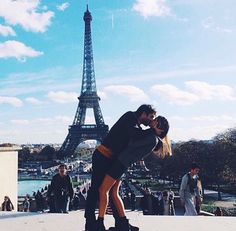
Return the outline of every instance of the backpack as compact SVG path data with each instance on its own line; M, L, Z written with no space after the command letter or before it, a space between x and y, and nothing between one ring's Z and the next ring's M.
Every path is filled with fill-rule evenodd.
M192 195L197 187L197 185L198 177L194 178L191 177L190 173L187 174L188 178L188 182L187 185L188 183L190 190L190 192Z

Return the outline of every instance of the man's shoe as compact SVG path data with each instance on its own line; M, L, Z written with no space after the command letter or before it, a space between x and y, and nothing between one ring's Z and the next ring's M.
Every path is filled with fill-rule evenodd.
M96 219L95 218L93 219L86 219L85 226L85 231L94 231L94 228L96 223Z

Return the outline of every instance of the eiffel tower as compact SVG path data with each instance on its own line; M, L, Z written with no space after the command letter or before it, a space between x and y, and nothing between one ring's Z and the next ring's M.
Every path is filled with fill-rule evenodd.
M99 103L100 98L97 94L95 77L93 55L92 44L91 29L91 25L92 17L87 4L87 9L85 13L83 18L85 23L84 46L84 51L83 72L81 93L78 98L79 102L73 123L69 128L69 132L59 151L60 157L67 157L73 155L78 145L82 142L89 139L93 139L101 142L108 132L109 128L104 122L104 121ZM85 124L86 110L91 107L93 110L95 121L96 124Z

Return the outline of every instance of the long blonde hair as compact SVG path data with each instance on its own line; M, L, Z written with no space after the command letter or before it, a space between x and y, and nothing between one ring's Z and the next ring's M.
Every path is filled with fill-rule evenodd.
M156 156L162 158L164 158L166 156L171 156L172 154L172 150L170 141L168 137L169 136L166 136L162 139L158 138L161 140L162 144L160 148L156 150L155 149L151 152Z

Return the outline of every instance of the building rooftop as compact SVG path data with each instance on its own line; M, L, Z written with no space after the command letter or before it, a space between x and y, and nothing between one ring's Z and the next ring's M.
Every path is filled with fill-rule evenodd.
M127 216L130 220L130 223L139 227L140 227L140 231L197 231L209 231L213 230L216 231L235 231L236 223L235 217L213 217L201 216L195 217L173 216L143 216L141 212L127 212ZM75 211L68 214L28 213L24 213L0 212L0 231L71 231L84 231L84 222L83 211ZM107 228L114 225L114 221L112 215L106 215L105 219L105 223Z

